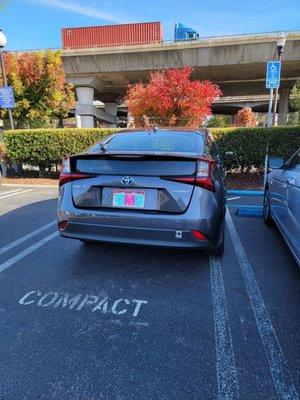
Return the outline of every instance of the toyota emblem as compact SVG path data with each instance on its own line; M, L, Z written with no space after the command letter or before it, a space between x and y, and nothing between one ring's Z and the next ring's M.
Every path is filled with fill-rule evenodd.
M134 182L134 178L133 178L129 176L126 176L121 178L121 183L125 185L132 185Z

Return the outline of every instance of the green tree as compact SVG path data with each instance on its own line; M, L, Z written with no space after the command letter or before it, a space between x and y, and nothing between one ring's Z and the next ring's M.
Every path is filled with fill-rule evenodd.
M5 53L5 62L7 71L8 83L13 86L16 104L13 113L17 128L27 128L50 127L52 119L61 119L67 116L70 108L74 105L75 99L73 88L66 81L65 73L59 51L42 51L38 52ZM6 111L2 111L2 117L5 116Z
M229 115L215 115L209 120L208 127L227 127L231 126L231 116Z
M291 106L294 111L299 111L300 109L300 80L298 80L294 86L291 91L291 95L296 97L292 99L290 101Z

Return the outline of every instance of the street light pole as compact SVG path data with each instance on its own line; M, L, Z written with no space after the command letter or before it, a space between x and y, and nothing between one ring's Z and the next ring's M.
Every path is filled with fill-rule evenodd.
M6 88L8 86L6 74L5 65L4 60L3 49L6 43L6 37L3 33L1 29L0 30L0 61L2 74L3 84ZM8 112L10 123L11 128L13 131L14 127L14 123L13 118L12 111L9 107Z
M277 53L277 58L280 63L281 59L285 44L286 40L286 37L284 33L282 33L278 36L277 41L277 49L276 47ZM275 89L275 94L273 112L273 125L277 124L276 123L277 104L278 102L278 88Z

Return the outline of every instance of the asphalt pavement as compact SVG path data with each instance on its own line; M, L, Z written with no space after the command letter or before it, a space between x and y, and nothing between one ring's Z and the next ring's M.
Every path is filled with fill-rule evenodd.
M264 225L261 219L236 216L237 205L261 205L262 197L229 196L226 224L225 255L220 259L195 251L106 244L88 246L78 241L60 238L57 233L55 218L57 195L57 188L2 187L0 194L0 400L134 400L279 399L298 399L300 391L300 314L300 273L296 264L278 231Z

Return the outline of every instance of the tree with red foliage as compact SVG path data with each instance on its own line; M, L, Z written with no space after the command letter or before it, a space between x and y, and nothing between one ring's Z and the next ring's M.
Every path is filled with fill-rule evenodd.
M211 106L214 100L221 95L221 91L218 86L213 84L209 81L192 81L190 77L193 69L189 66L181 69L171 69L163 71L154 72L150 72L149 83L145 84L139 83L129 86L125 100L128 106L129 111L134 118L135 125L141 126L156 123L167 126L184 126L196 128L200 126L204 119L211 114Z
M66 117L70 109L75 104L75 98L72 86L67 83L65 73L59 51L40 51L38 52L6 53L5 59L8 81L14 90L16 105L13 111L14 117L17 123L17 127L33 128L38 127L51 127L52 118L60 119ZM0 75L0 84L3 79ZM2 116L6 111L1 111Z
M249 107L244 107L243 109L239 110L235 117L234 124L235 126L240 127L255 127L257 124L257 119L255 113L253 113L251 108Z

